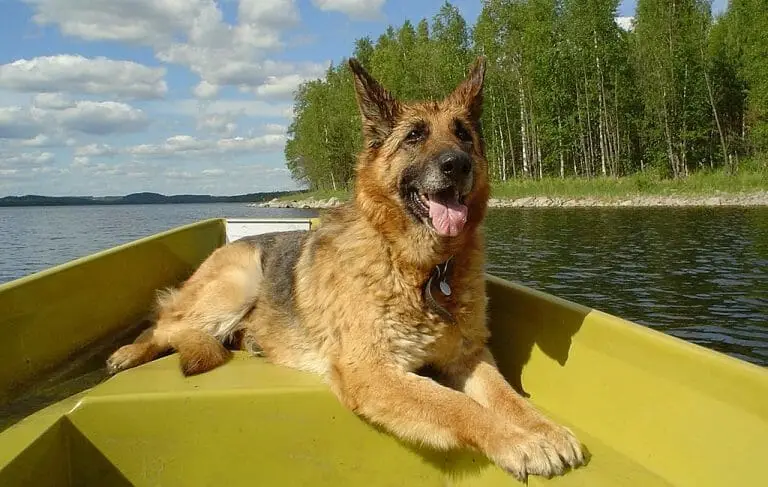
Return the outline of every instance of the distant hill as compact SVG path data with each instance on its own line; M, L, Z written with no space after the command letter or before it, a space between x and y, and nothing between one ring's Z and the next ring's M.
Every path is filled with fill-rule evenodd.
M231 196L191 195L173 195L169 196L157 193L145 192L131 194L123 196L96 197L90 196L56 197L38 195L8 196L0 198L0 207L39 206L103 205L146 204L181 204L204 203L255 203L267 201L284 195L297 193L297 191L277 191L275 192L254 193Z

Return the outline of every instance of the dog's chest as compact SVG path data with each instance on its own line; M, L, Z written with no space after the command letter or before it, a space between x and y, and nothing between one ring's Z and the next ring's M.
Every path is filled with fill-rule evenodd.
M398 364L410 370L415 370L428 363L445 362L448 357L456 357L464 345L464 338L461 323L456 321L449 321L433 311L426 305L421 296L413 295L402 308L397 309L391 308L385 316L383 330L386 337L390 354ZM451 306L447 309L455 310L455 306Z

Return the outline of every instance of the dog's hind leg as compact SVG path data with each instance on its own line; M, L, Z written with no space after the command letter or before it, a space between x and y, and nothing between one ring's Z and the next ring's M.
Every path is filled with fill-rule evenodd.
M179 354L182 372L186 376L198 374L211 370L223 364L231 357L231 353L217 338L210 334L196 329L189 328L176 331L171 338L171 345Z
M243 243L226 246L214 253L180 289L167 292L158 297L159 312L157 323L138 338L134 343L120 348L108 359L108 368L112 374L148 362L169 349L179 352L182 371L187 375L202 373L223 364L232 354L221 344L229 339L241 328L243 317L255 307L262 280L259 250L250 244Z
M170 349L170 345L159 340L154 336L157 326L153 326L140 334L133 343L122 347L112 354L107 361L107 367L110 374L113 374L125 369L132 368L150 361Z

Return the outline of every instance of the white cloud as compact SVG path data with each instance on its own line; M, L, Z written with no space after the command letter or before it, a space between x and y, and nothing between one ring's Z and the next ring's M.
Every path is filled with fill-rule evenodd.
M167 91L167 86L164 80L165 68L151 68L134 62L113 60L102 57L88 58L78 55L62 55L48 56L17 60L0 66L0 87L21 92L63 92L83 94L110 94L115 96L148 99L163 97Z
M261 136L245 137L232 137L217 139L200 139L187 135L179 135L171 137L161 144L144 144L125 148L123 152L136 156L163 157L197 154L220 154L246 152L268 152L280 150L284 145L286 139L284 135L276 134L266 134Z
M188 171L168 170L163 175L169 178L186 180L195 179L199 178L199 175L193 174L192 172Z
M279 124L271 123L267 123L269 124L264 124L263 128L265 133L272 134L285 134L287 131L287 127L283 125Z
M53 163L55 159L54 153L49 152L25 153L9 152L0 152L0 168L7 170L13 170L14 172L19 170L37 168Z
M108 101L99 102L89 101L73 101L68 104L61 98L57 99L55 104L51 104L49 98L45 98L42 108L37 105L38 99L30 110L32 117L40 122L43 126L60 128L69 131L76 131L87 134L96 135L103 135L115 133L129 133L144 130L149 124L149 120L143 111L124 103Z
M21 107L0 107L0 139L28 139L36 137L40 132L42 128L39 122L26 110Z
M289 84L289 89L294 89L300 81L319 77L323 75L327 69L328 63L294 63L269 60L254 59L251 49L240 52L236 50L201 48L187 44L179 44L166 51L162 51L159 56L163 61L183 65L201 77L203 81L194 90L196 96L209 97L213 92L213 87L225 85L246 87L256 90L262 85L273 83L276 79ZM292 80L285 80L289 76L294 76Z
M64 34L88 40L99 40L122 41L145 45L154 45L171 42L178 33L191 30L201 12L215 7L213 0L137 0L127 1L105 0L24 0L35 7L34 21L42 25L57 24Z
M235 121L237 114L233 113L222 113L220 114L214 113L212 114L205 114L198 118L197 129L214 133L228 135L234 133L237 128Z
M282 134L266 134L257 136L241 137L210 138L202 139L187 135L176 135L168 138L160 144L142 144L120 148L103 144L92 144L76 147L73 153L72 167L93 168L103 167L103 163L93 163L94 159L128 156L135 162L160 158L164 159L181 157L191 159L206 157L230 155L238 155L255 152L272 152L280 150L284 145L286 137Z
M32 138L19 141L19 145L26 147L48 148L53 147L74 146L76 142L75 139L70 137L65 139L58 135L54 134L49 135L45 134L39 134Z
M628 31L632 31L634 28L634 17L630 16L624 17L617 17L614 19L618 26L622 29Z
M312 3L319 9L325 11L334 11L342 13L354 20L379 20L382 16L381 9L386 0L312 0Z
M117 155L118 151L109 145L105 144L94 144L96 143L76 147L73 152L73 161L71 164L72 167L86 167L91 166L91 159L94 157L111 157Z
M218 94L219 88L217 85L208 82L203 80L193 89L193 92L196 97L204 99L209 99L214 97Z
M238 18L243 24L269 25L283 28L295 26L299 21L299 15L295 4L295 0L240 0L238 7Z
M73 108L74 104L71 100L67 98L61 93L41 93L34 96L32 103L36 107L44 109L60 110L69 108Z
M92 157L111 157L117 155L118 151L110 145L104 144L94 144L96 143L83 146L76 147L73 153L74 156L72 166L75 167L82 167L89 166Z
M101 163L91 164L87 162L83 163L74 162L71 166L75 170L84 172L91 176L99 177L112 176L138 178L145 178L150 176L153 172L157 173L156 168L148 166L145 162L131 160L126 162L114 164Z
M287 96L300 80L321 76L328 63L287 63L269 59L269 53L284 46L281 37L283 30L298 24L299 16L295 0L239 0L236 24L226 23L218 4L213 0L133 0L129 2L113 0L25 0L34 6L36 11L34 18L38 24L57 24L64 34L90 40L116 40L151 46L158 60L186 67L200 77L200 83L192 90L198 98L213 98L217 93L220 86L228 85L248 88L258 94Z
M73 153L77 156L102 156L113 155L117 153L115 149L109 145L105 144L88 144L88 145L76 147Z
M283 135L273 134L267 134L262 136L250 137L236 137L221 139L217 142L217 150L224 152L266 152L279 150L283 148L287 138Z
M199 140L192 136L186 135L178 135L167 138L164 144L143 144L126 148L123 152L138 156L167 156L207 150L211 149L211 143L207 141Z
M203 101L192 99L186 99L174 102L166 107L168 113L199 118L208 115L216 114L230 116L246 116L255 118L272 117L286 117L290 112L292 104L288 103L271 103L260 100L234 99Z
M278 77L273 76L268 78L265 83L255 89L256 94L272 99L287 99L292 100L294 92L302 82L310 78L295 74Z
M125 103L108 101L73 101L59 94L42 94L35 97L30 107L0 107L0 139L13 139L18 146L49 147L71 145L75 143L71 135L78 132L83 134L100 135L119 133L131 133L143 130L149 125L150 121L144 112Z
M51 166L43 166L41 167L33 167L30 171L34 174L64 174L70 171L66 168L59 168Z

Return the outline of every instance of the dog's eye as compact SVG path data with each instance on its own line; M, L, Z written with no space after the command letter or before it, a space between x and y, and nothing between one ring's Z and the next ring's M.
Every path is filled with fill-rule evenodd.
M455 134L457 138L463 142L472 142L473 140L471 135L462 123L457 121L455 124Z
M425 129L422 127L415 127L407 134L406 139L409 142L416 142L420 140L424 137L425 133Z

